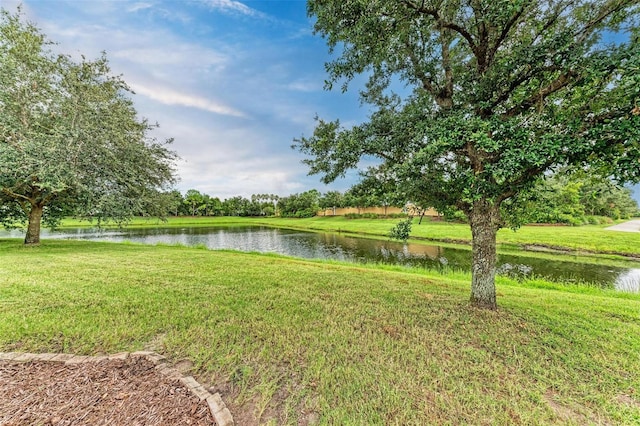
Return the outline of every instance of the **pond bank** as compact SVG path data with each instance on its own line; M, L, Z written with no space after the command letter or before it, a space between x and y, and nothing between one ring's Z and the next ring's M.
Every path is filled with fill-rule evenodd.
M566 226L556 227L524 226L515 231L503 229L498 232L497 243L506 249L519 249L527 251L550 250L572 254L581 254L633 260L640 258L640 233L626 232L609 232L604 225L586 225L577 227ZM397 223L399 219L349 219L342 217L318 217L303 219L275 218L206 217L170 217L165 223L154 219L134 219L129 226L134 227L147 227L164 226L177 227L184 226L261 225L284 228L353 234L370 238L387 239L390 229ZM471 233L468 225L464 224L425 220L421 225L414 224L411 235L416 242L436 241L452 244L471 245ZM62 227L93 226L88 222L68 219L62 222Z
M274 253L301 258L352 262L362 264L396 265L402 267L425 269L446 273L450 271L471 271L471 252L468 246L414 240L404 243L360 233L341 233L295 229L244 223L235 225L199 226L148 227L105 230L98 232L91 228L69 228L53 233L43 232L43 239L53 238L147 244L180 245L251 252ZM640 292L640 264L610 260L604 261L600 258L546 252L542 254L522 251L518 248L502 247L498 253L497 274L521 280L537 278L568 284L578 283L625 291Z

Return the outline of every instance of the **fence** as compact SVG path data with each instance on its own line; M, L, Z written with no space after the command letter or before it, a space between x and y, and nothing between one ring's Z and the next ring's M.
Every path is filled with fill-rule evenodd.
M349 214L375 214L384 216L388 215L406 213L406 210L396 207L386 207L375 207L357 208L353 207L345 208L338 208L334 209L332 208L321 210L316 214L319 216L343 216ZM432 209L427 209L424 216L438 216L437 210Z

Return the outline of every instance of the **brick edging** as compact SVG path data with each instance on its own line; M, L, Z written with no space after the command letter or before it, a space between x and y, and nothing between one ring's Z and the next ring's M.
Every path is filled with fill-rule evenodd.
M218 426L234 426L234 421L232 416L222 399L219 393L212 394L208 391L191 376L185 376L180 372L166 363L166 357L157 353L150 351L139 351L137 352L123 352L111 355L101 356L83 356L71 354L55 353L40 353L0 352L0 361L23 362L41 361L50 362L60 362L66 365L104 361L105 360L124 360L130 357L142 357L154 364L157 371L165 377L173 380L177 380L190 391L193 395L206 402Z

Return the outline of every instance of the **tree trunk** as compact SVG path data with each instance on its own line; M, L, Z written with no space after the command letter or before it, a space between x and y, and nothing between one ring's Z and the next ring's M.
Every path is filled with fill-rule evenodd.
M29 221L27 231L25 237L24 244L28 245L40 243L40 235L41 221L43 213L43 206L37 204L33 205L32 203L31 209L29 213Z
M497 258L496 247L496 238L497 232L500 227L500 214L499 207L486 200L475 201L469 216L472 234L472 250L473 254L472 267L472 278L471 301L474 306L493 310L497 309L496 297L495 278Z

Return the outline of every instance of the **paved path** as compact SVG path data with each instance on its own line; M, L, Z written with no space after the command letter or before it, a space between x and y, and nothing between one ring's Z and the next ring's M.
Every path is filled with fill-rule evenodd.
M632 220L630 221L629 221L612 226L605 228L607 230L621 231L628 232L640 232L640 220Z

